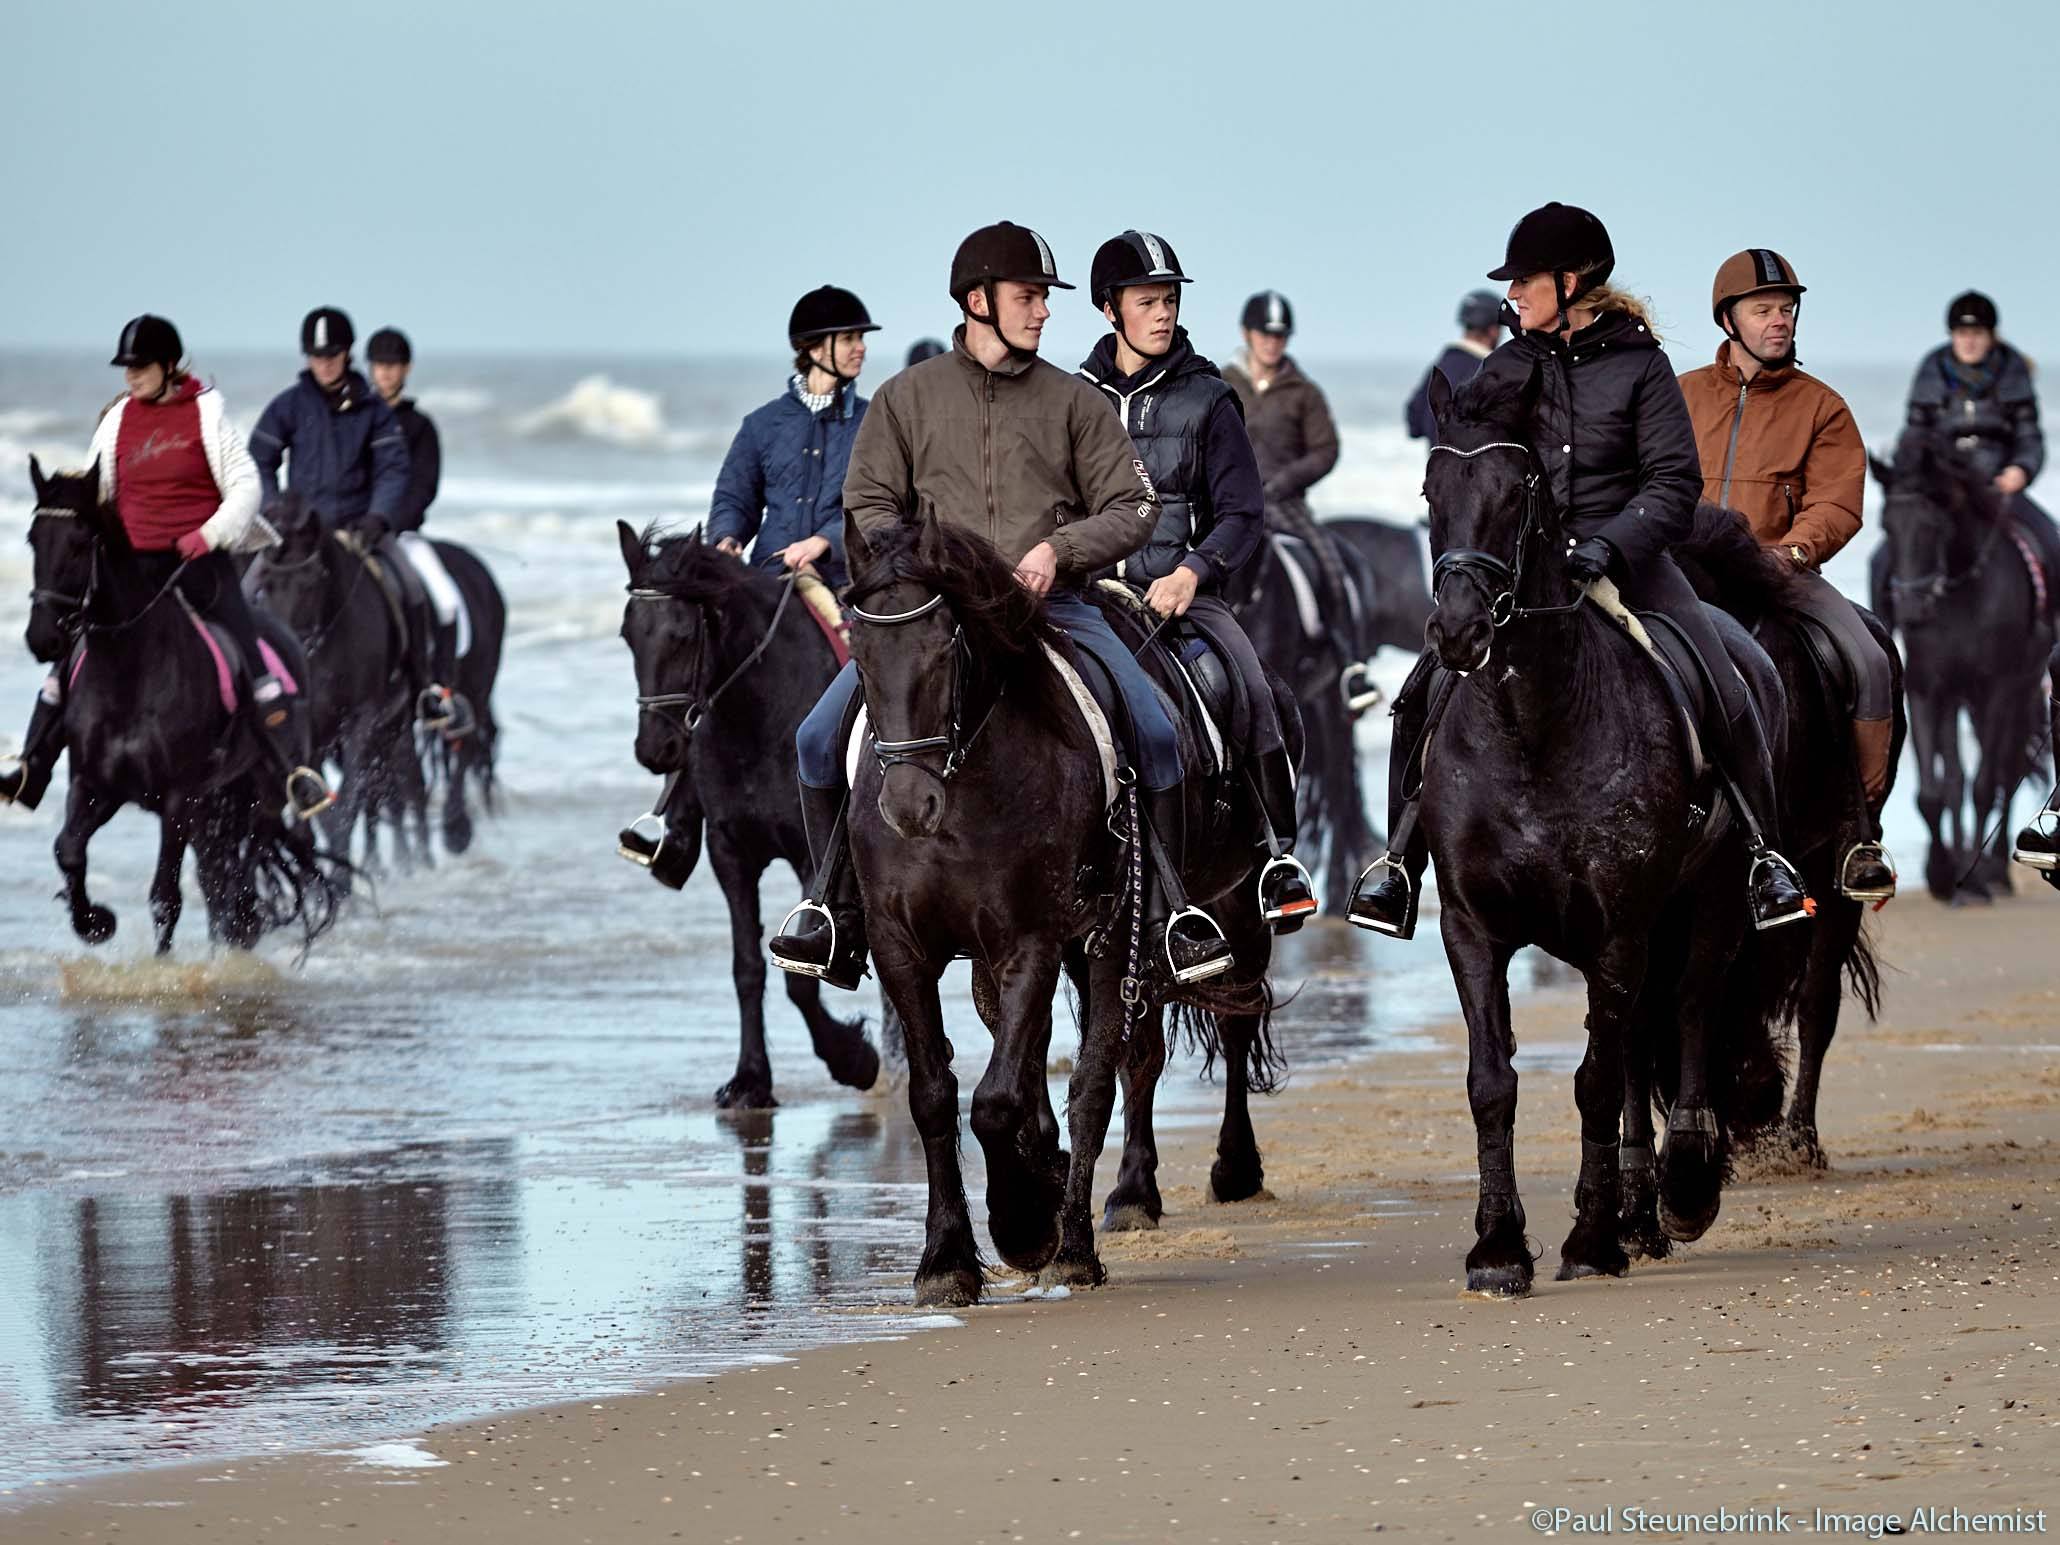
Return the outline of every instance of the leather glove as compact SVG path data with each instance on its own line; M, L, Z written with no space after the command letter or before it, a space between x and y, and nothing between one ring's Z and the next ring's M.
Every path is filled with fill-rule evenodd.
M368 548L375 547L389 535L391 529L385 517L374 512L364 516L354 523L354 528L362 543Z
M179 537L175 544L175 552L181 560L191 562L204 557L211 549L208 540L198 528Z
M1579 582L1588 583L1606 577L1619 560L1619 553L1606 538L1598 536L1583 541L1566 553L1564 561L1569 574Z

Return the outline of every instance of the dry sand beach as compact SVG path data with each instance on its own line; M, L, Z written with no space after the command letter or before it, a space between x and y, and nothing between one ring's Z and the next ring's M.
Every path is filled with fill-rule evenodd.
M2060 1103L2060 900L2040 888L1995 909L1949 912L1911 896L1877 924L1891 972L1883 1024L1848 1021L1827 1069L1822 1128L1833 1167L1825 1174L1742 1178L1704 1242L1618 1281L1551 1282L1578 1158L1570 1082L1582 1017L1576 989L1547 988L1518 1006L1518 1036L1535 1053L1523 1076L1518 1155L1532 1233L1543 1252L1537 1293L1515 1304L1468 1300L1459 1290L1474 1198L1460 1028L1447 1025L1434 1052L1385 1056L1336 1076L1300 1079L1257 1112L1270 1196L1232 1209L1205 1203L1202 1134L1166 1143L1166 1228L1105 1241L1110 1286L1060 1300L1030 1299L1008 1278L962 1324L899 1341L844 1346L635 1398L546 1409L432 1431L418 1445L440 1465L398 1470L320 1454L161 1470L59 1486L0 1525L7 1540L702 1541L1291 1541L1535 1531L1561 1508L1561 1530L1686 1536L1730 1532L2051 1532L2060 1514L2060 1155L2053 1140Z

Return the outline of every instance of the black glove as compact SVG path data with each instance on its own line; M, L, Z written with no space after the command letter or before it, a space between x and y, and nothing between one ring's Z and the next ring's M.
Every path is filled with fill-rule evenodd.
M1568 572L1577 582L1588 583L1606 577L1619 561L1619 553L1606 538L1596 536L1581 542L1566 553L1564 562Z
M374 512L361 517L355 522L353 528L362 543L368 548L376 547L389 535L391 529L385 517Z

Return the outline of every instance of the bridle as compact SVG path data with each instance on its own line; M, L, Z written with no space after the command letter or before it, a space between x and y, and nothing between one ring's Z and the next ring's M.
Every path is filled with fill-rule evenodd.
M2008 524L2008 517L2004 516L1992 522L1971 564L1960 571L1932 572L1907 579L1892 575L1889 581L1890 594L1900 601L1905 598L1931 603L1934 608L1938 602L1981 576ZM1952 519L1944 510L1938 510L1935 518L1951 532ZM1949 544L1941 543L1941 552Z
M874 738L873 750L882 774L898 764L912 766L943 783L948 783L964 763L988 723L999 700L999 693L968 736L964 731L964 684L970 663L970 649L965 640L962 625L955 623L951 640L951 716L948 734L893 741ZM873 613L847 602L846 611L853 618L870 626L891 627L909 624L934 613L946 604L940 592L914 608L894 614ZM917 759L934 750L946 753L941 770Z
M88 592L76 595L42 586L33 587L30 592L31 606L46 605L57 607L65 614L62 626L68 634L76 634L83 626L84 613L90 599L91 581L89 569ZM39 506L33 511L31 519L79 519L78 511L59 507Z
M703 647L696 653L695 687L685 692L638 695L637 702L640 713L650 713L663 719L676 710L680 729L690 738L700 723L723 695L763 657L777 632L783 614L797 586L798 570L789 570L782 580L780 596L767 629L754 648L712 691L703 695L702 688L709 661L710 603L694 602L661 589L632 586L628 592L630 603L666 600L699 606L703 614Z
M1572 613L1584 603L1582 595L1563 605L1526 607L1519 603L1530 545L1547 528L1543 475L1528 444L1498 441L1465 450L1441 443L1431 447L1431 454L1446 453L1466 460L1492 450L1513 450L1525 457L1524 508L1513 563L1480 549L1455 548L1438 555L1433 564L1432 600L1439 605L1445 580L1455 576L1472 582L1488 600L1491 624L1497 630L1522 620Z

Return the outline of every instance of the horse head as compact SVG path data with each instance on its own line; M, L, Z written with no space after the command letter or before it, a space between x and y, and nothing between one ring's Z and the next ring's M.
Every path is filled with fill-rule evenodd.
M654 526L640 533L618 520L618 535L628 575L628 594L620 634L632 653L638 688L639 716L634 755L652 773L669 774L685 767L693 722L712 680L712 659L723 602L747 586L749 570L739 561L704 542L698 528L684 536L660 538Z
M33 455L29 465L36 499L29 532L34 575L26 642L38 662L55 663L63 658L83 620L93 579L95 550L103 524L100 514L98 463L84 471L61 471L46 475Z
M333 544L327 541L319 513L300 495L289 489L282 491L264 510L265 519L278 533L280 541L264 558L263 585L266 607L304 640L322 626L329 583L329 565L323 561Z
M944 818L949 783L970 751L999 692L1041 662L1040 645L1049 634L1041 600L1016 579L1013 567L988 541L924 515L912 515L870 537L854 529L848 536L847 559L852 579L845 598L852 653L860 668L874 747L883 772L879 812L896 835L911 839L933 836Z
M1955 450L1948 439L1928 429L1912 427L1899 440L1892 466L1870 456L1871 469L1884 490L1882 528L1891 553L1891 586L1897 623L1908 628L1932 622L1956 578L1956 558L1961 560L1960 574L1979 559L1968 553L2006 521L2003 503L1977 467Z
M1439 435L1427 462L1423 493L1430 510L1430 540L1433 559L1433 607L1425 636L1447 669L1472 672L1486 663L1499 625L1508 620L1527 532L1523 522L1534 468L1529 442L1531 417L1539 386L1535 368L1520 381L1486 369L1456 393L1438 370L1430 374L1430 402Z

